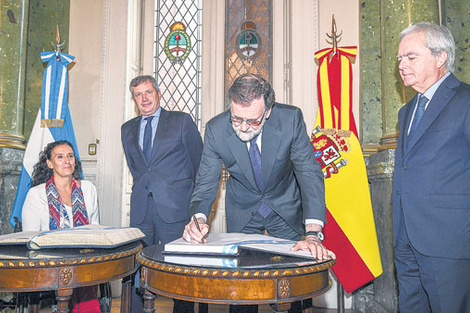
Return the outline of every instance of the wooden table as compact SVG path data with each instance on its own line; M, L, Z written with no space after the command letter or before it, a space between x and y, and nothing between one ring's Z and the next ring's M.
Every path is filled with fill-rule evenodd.
M101 284L123 278L123 288L121 298L121 312L130 312L130 296L131 286L130 275L136 271L137 267L135 256L142 248L142 244L139 241L109 249L60 249L28 250L26 246L0 246L0 292L37 292L55 290L58 307L58 312L69 312L68 304L74 288ZM30 312L38 312L38 305L30 307Z
M238 305L243 304L270 304L275 311L286 311L292 302L313 297L323 293L329 289L330 285L328 269L335 264L335 260L331 260L319 262L312 260L280 256L252 251L244 251L237 259L237 265L226 261L221 265L199 265L186 260L174 261L168 261L168 255L162 254L162 245L145 247L137 256L137 261L142 264L141 275L141 285L146 291L144 298L144 312L155 312L154 299L156 294L178 299L205 303Z

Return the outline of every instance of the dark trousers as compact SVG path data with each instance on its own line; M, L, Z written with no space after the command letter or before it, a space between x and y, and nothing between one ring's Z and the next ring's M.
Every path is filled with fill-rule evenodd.
M296 231L288 224L276 213L273 210L265 219L258 213L256 213L244 228L239 232L250 234L264 234L266 230L270 236L286 239L293 240L301 240L302 235Z
M152 245L160 243L165 244L181 237L184 231L184 227L189 221L189 219L175 223L165 223L159 215L155 206L155 202L150 194L147 200L147 207L145 217L141 224L133 224L131 220L131 227L138 227L146 236L144 240L144 246ZM133 280L132 287L131 308L133 313L139 313L143 312L143 298L138 289L140 285L140 270L138 270ZM174 302L173 313L194 313L194 303L175 299L173 299Z
M299 234L286 223L279 215L272 211L265 219L257 212L250 221L241 231L242 233L255 234L264 234L266 230L270 236L292 240L301 240L301 235ZM258 305L231 305L229 309L230 313L258 313ZM312 307L312 302L311 298L306 300L293 302L288 312L293 313L302 312L302 308L308 308Z
M394 250L394 256L399 288L399 308L401 313L444 313L449 312L470 313L470 259L456 259L427 256L423 255L412 246L407 235L404 223L400 223L399 232L396 236L396 240Z

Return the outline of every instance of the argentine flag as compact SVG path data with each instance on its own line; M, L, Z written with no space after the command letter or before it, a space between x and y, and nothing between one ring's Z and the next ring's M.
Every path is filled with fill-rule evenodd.
M61 140L66 140L73 144L77 159L79 158L75 136L67 100L68 94L68 65L74 60L73 56L58 52L41 52L41 59L43 63L47 62L47 66L43 75L42 89L41 106L36 119L25 151L22 169L16 196L9 222L14 228L16 224L15 217L21 222L22 208L30 186L33 167L39 160L39 154L49 142Z

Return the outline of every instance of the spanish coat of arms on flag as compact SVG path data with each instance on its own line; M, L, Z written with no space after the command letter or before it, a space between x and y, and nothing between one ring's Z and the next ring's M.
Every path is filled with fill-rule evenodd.
M325 238L324 243L327 248L335 253L337 257L337 263L331 268L341 284L348 294L382 274L382 268L365 164L357 133L352 107L352 70L351 61L356 55L358 47L339 47L335 46L314 53L319 67L317 77L317 84L319 99L319 108L314 128L311 135L311 140L316 160L321 164L325 179L325 196L327 208L327 224L324 228Z

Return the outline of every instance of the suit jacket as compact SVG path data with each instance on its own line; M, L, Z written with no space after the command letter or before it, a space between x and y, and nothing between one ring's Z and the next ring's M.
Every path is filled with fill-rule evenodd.
M470 258L470 86L459 81L452 73L441 84L432 98L415 132L407 144L407 132L416 99L411 100L399 112L398 118L399 134L395 165L393 191L393 220L394 238L396 242L399 227L405 227L411 244L423 255L452 258Z
M203 154L201 164L196 181L196 185L191 201L191 212L209 215L212 204L216 197L223 163L230 174L226 188L226 205L227 227L229 232L239 232L250 220L255 213L263 200L291 226L299 233L303 233L303 220L307 218L313 218L325 221L326 208L324 190L324 178L319 164L313 156L313 149L309 139L300 109L292 106L275 103L269 118L263 126L261 150L263 190L259 190L256 184L246 143L240 140L235 133L230 122L230 110L215 117L206 124Z
M148 165L138 141L141 117L137 117L123 124L121 128L121 138L128 166L133 178L131 201L130 224L134 226L142 222L146 212L148 194L152 193L159 214L166 223L178 222L189 218L189 209L190 197L194 187L194 182L199 166L202 150L202 140L195 124L189 115L183 112L167 111L162 108L152 148L151 160Z

